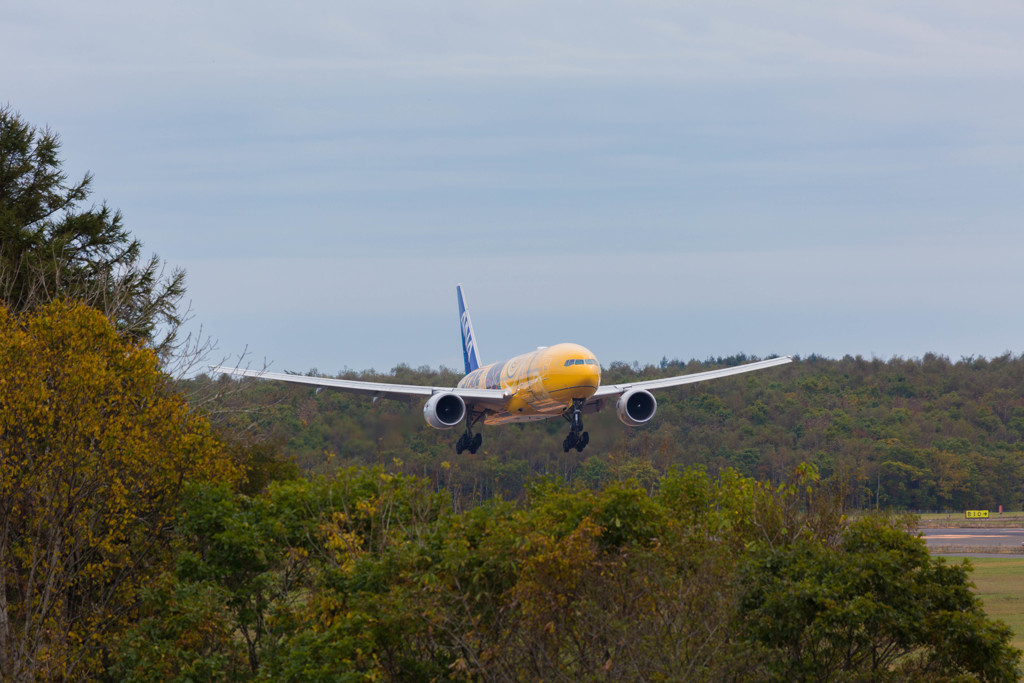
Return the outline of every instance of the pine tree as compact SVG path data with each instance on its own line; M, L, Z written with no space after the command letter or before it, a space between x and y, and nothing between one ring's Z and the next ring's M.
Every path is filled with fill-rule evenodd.
M125 338L150 346L165 360L179 347L178 333L184 318L179 306L185 291L185 272L179 268L168 271L156 255L144 259L141 242L131 236L124 226L122 213L103 204L86 206L93 178L89 172L80 180L72 183L62 168L60 137L48 128L40 129L26 122L9 106L0 107L0 300L12 314L30 310L56 299L75 299L103 311Z

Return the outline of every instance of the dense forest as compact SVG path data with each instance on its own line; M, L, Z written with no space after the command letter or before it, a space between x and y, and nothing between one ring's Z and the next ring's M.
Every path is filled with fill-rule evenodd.
M611 409L585 418L591 439L586 451L564 453L560 445L567 427L561 420L483 429L484 447L475 455L454 453L457 430L439 432L425 425L419 404L370 400L333 391L261 381L200 377L183 382L182 390L219 396L208 405L219 419L272 445L305 472L326 473L350 465L375 465L428 477L450 490L458 502L521 497L527 484L538 475L553 475L591 487L631 477L650 490L657 478L676 466L702 465L713 473L729 467L756 479L777 483L802 462L814 463L824 477L842 483L849 508L950 512L967 508L1020 510L1024 490L1024 357L966 358L956 361L930 354L918 359L804 358L780 368L658 392L658 411L650 425L636 430L622 425ZM656 378L752 361L743 355L685 363L673 361L645 367L616 363L603 369L602 383ZM453 371L399 366L389 373L346 373L344 377L417 384L454 385L460 376Z
M1008 628L985 618L966 582L967 568L930 557L922 540L909 533L913 520L868 515L851 522L810 467L797 470L786 484L770 487L727 471L714 478L696 467L661 478L654 497L632 484L612 484L597 492L575 490L556 480L535 481L520 506L495 499L460 513L428 480L366 468L341 469L334 476L277 483L256 497L234 495L226 486L193 486L183 500L176 567L143 593L138 619L116 643L111 672L117 680L425 681L816 681L843 680L1016 681L1019 652L1008 646Z
M1007 626L987 618L969 582L970 565L931 558L910 517L865 508L1019 505L1020 360L828 361L811 357L781 370L663 394L654 426L627 430L609 414L588 417L591 445L584 454L563 455L561 422L488 430L483 451L455 458L452 433L426 428L418 407L256 381L181 377L208 349L205 341L182 337L184 274L144 255L115 210L87 203L91 175L70 182L61 169L59 138L0 106L0 679L7 681L192 681L847 680L1014 681L1021 661ZM746 359L643 368L612 365L604 380L684 372ZM396 368L396 381L454 384L454 373Z

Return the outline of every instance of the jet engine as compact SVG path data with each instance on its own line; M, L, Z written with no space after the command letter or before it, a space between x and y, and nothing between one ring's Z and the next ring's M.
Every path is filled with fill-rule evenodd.
M641 389L633 389L621 395L616 404L616 412L621 422L630 427L638 427L646 423L654 416L657 406L656 398L648 391Z
M424 406L424 418L431 427L438 429L449 429L455 427L464 419L466 412L466 407L462 398L455 393L436 393L429 398Z

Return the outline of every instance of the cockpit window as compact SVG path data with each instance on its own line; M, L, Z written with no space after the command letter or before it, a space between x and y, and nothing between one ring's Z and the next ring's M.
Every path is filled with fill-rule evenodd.
M569 359L564 362L564 366L567 367L575 365L597 365L597 361L594 359L581 359L578 358L574 359Z
M588 365L596 365L597 363L596 359L586 359L585 363Z

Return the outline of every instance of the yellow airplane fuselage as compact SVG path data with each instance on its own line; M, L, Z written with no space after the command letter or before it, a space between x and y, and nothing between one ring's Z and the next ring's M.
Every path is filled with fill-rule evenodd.
M594 354L584 347L576 344L562 343L517 356L507 361L486 365L466 375L458 384L459 388L503 389L510 394L503 411L489 412L484 421L485 425L544 419L560 414L576 399L588 400L595 393L600 384L601 369Z

